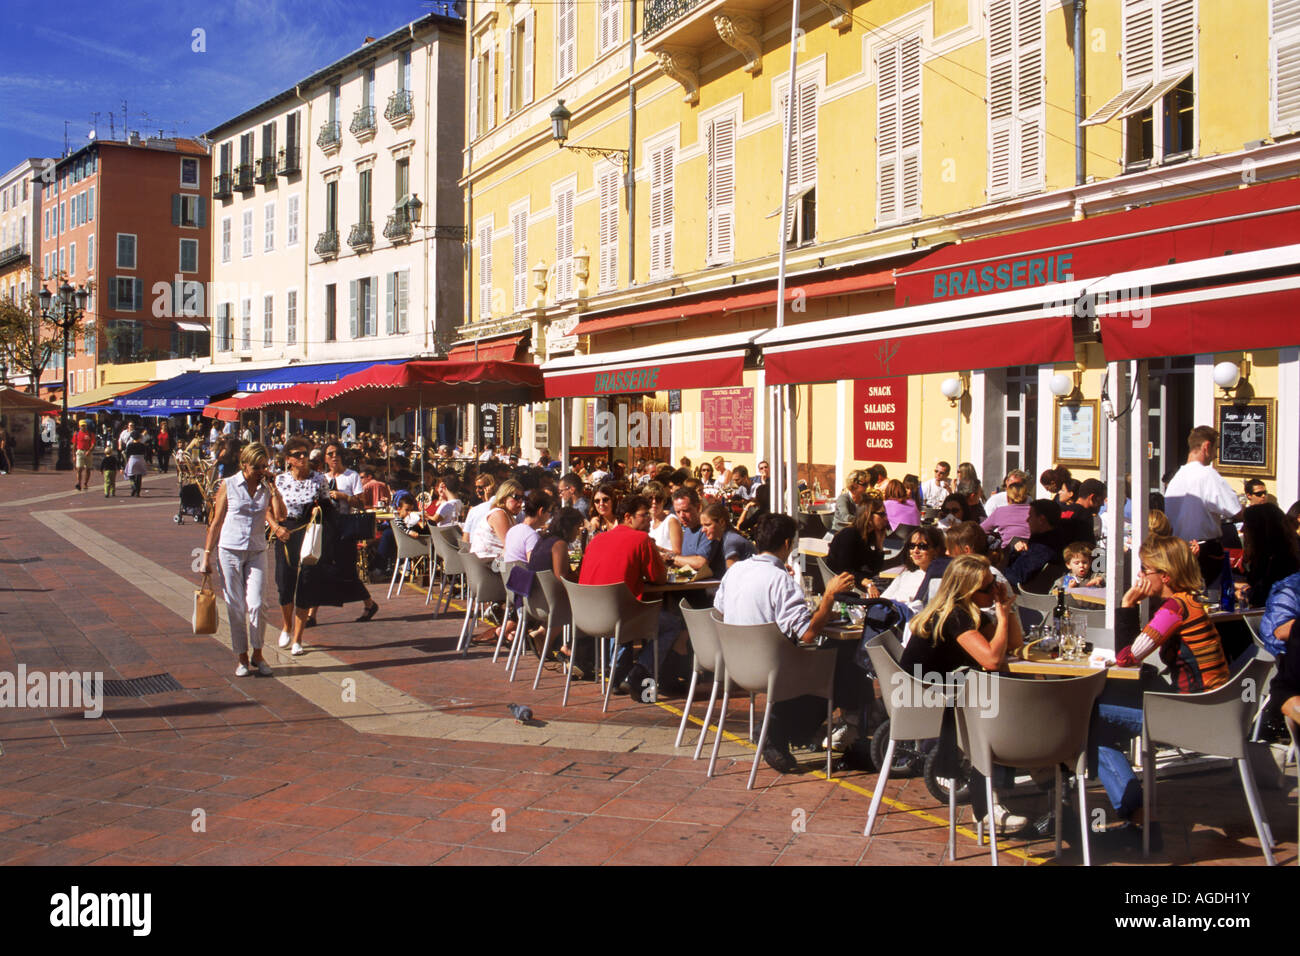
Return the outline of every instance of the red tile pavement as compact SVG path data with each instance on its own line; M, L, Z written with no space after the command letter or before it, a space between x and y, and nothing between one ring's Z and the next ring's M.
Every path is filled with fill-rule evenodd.
M301 697L279 679L235 679L232 654L211 638L192 636L181 617L33 518L34 511L78 509L69 516L115 543L124 559L137 556L188 576L192 549L202 546L203 528L172 523L175 480L151 480L142 499L74 493L61 473L0 477L0 669L100 670L109 678L171 672L185 690L137 699L108 698L103 720L87 720L73 711L0 709L0 863L319 864L735 864L748 865L943 863L947 807L936 804L919 780L895 780L887 794L926 816L886 806L872 839L861 836L875 775L843 770L831 784L813 774L782 778L762 765L755 791L744 789L751 757L721 761L714 780L690 756L694 727L680 755L561 748L360 733ZM352 624L357 608L323 608L308 641L341 662L443 713L503 719L508 701L527 702L539 719L625 728L677 728L678 714L615 697L604 716L595 684L576 683L569 708L560 708L561 675L544 672L540 690L531 691L531 666L511 685L483 649L462 660L452 652L461 623L456 613L434 619L415 589L390 602L375 584L381 615L368 625ZM1259 864L1262 860L1235 774L1217 769L1161 784L1164 847L1158 862ZM1263 792L1283 863L1296 862L1294 788ZM1094 841L1095 863L1141 863L1141 853L1104 834ZM989 853L965 835L958 842L959 865L986 865ZM1027 791L1009 799L1017 810L1037 814L1047 798ZM1050 859L1051 841L1037 841L1029 850ZM736 731L744 727L743 703L728 720ZM52 500L13 506L10 502L52 494ZM1102 808L1105 796L1094 788L1088 804ZM1025 854L1006 853L1002 863L1023 863ZM1078 863L1078 852L1068 847L1065 863Z

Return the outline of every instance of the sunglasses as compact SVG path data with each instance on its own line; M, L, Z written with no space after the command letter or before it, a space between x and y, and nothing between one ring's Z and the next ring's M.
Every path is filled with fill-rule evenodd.
M947 508L949 509L944 509L944 513L950 515L955 516L959 516L963 513L960 509L952 508Z
M606 496L599 496L594 499L595 503L605 503L612 502L612 499Z
M525 496L521 494L513 494L508 496L509 500L521 501L525 500Z
M931 546L927 543L921 543L913 542L908 544L908 549L911 550L927 551L931 550Z
M308 456L308 452L304 451L295 451L297 452L290 453L288 457L295 458L303 458Z
M1262 490L1249 491L1246 493L1248 497L1257 497L1262 498L1267 497L1267 491L1260 489Z

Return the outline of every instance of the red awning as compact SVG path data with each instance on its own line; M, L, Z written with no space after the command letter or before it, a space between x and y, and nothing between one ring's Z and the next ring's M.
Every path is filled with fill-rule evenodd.
M464 362L485 361L514 362L519 358L518 352L525 339L524 334L505 338L475 343L468 343L455 346L448 355L448 360Z
M681 301L670 300L653 308L615 314L594 316L579 322L571 334L586 334L621 328L681 320L700 315L723 314L754 309L776 304L777 293L774 287L740 294L725 290L693 296L680 297ZM785 295L786 302L891 288L895 285L893 270L886 270L805 282L803 275L788 277Z
M34 412L44 414L58 413L61 407L31 394L9 387L0 387L0 411L11 412Z
M236 403L238 399L232 396L206 405L202 412L202 417L228 422L239 422L239 414Z
M274 389L263 392L254 393L236 400L235 407L238 411L253 410L276 410L313 408L324 386L317 384L300 384L281 389Z
M657 361L594 366L571 372L560 372L545 375L546 398L590 397L618 394L642 394L663 390L742 386L745 352L695 356Z
M435 361L415 361L400 365L379 365L343 378L333 385L322 387L316 408L330 411L347 410L362 414L377 414L389 409L395 411L424 406L475 404L486 402L521 404L544 399L541 366L525 363L494 361L472 362Z

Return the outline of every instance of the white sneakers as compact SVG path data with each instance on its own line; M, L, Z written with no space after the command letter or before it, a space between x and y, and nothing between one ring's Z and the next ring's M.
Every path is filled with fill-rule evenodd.
M290 654L293 656L299 656L304 655L305 651L301 643L294 642L292 645Z
M1024 829L1029 822L1027 817L1015 814L1006 807L995 803L992 809L992 817L1000 833L1013 833Z
M292 636L288 630L281 630L277 645L281 648L289 647L292 642Z
M243 677L248 676L251 672L249 666L241 662L237 666L235 673L236 677Z
M255 670L260 676L272 676L273 672L268 662L264 659L252 664L238 663L235 673L237 677L243 677L248 676Z
M273 672L268 662L264 659L257 663L257 670L259 675L268 677L273 675Z

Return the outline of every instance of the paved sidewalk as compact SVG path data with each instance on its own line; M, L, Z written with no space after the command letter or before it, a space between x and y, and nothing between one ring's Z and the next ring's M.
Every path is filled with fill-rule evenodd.
M530 689L537 660L527 654L513 685L485 647L463 659L453 652L463 615L432 616L417 588L387 602L387 584L371 586L382 609L373 623L353 624L360 607L323 608L305 656L293 659L273 646L278 627L267 628L274 678L237 678L224 624L216 637L190 635L194 549L202 549L204 527L175 524L175 477L150 477L142 499L73 491L71 474L47 471L0 477L0 671L100 671L110 681L170 673L183 689L140 697L108 697L100 720L69 710L0 707L0 863L558 863L743 864L944 863L946 812L916 779L890 782L885 811L871 840L860 834L876 776L843 770L829 784L818 771L784 778L761 766L755 791L744 790L753 750L742 738L727 740L714 780L690 756L699 726L693 724L680 751L673 749L682 700L649 706L614 697L603 715L596 684L575 682L567 709L560 706L563 674L545 669L538 692ZM1160 788L1164 848L1155 862L1262 863L1238 780L1230 770L1214 770L1174 779ZM1263 792L1281 863L1296 862L1294 785ZM1051 862L1051 841L1008 840L1001 863ZM1104 835L1094 842L1094 863L1141 863L1141 854ZM987 865L965 808L957 863ZM532 706L537 726L517 726L506 711L510 701ZM1047 802L1033 792L1012 796L1013 807L1036 815ZM729 713L728 728L745 734L744 702ZM1104 795L1094 788L1089 807L1105 807ZM822 755L806 754L809 769L824 764Z

